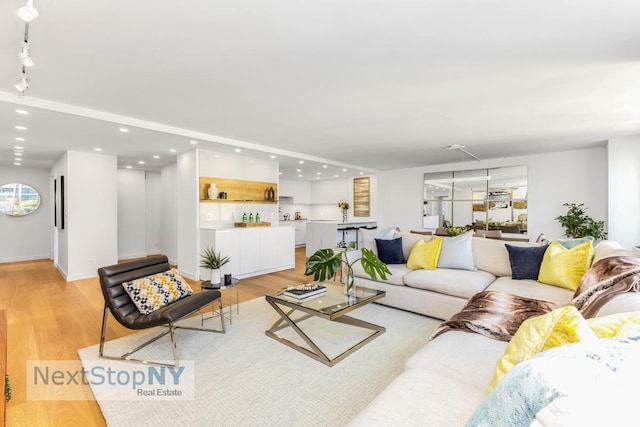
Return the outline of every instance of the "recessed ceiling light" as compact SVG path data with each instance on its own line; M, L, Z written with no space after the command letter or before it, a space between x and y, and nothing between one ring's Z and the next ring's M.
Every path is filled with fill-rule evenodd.
M15 126L15 129L20 130L27 130L27 128L23 126Z
M343 172L347 172L347 169L345 168L342 169Z
M321 167L325 168L328 168L328 165L324 165Z
M16 162L20 162L23 160L19 158L14 158L14 161Z
M130 131L126 128L119 128L119 131L124 133L128 133Z
M362 171L358 174L362 175L365 173Z
M17 166L21 166L21 163L15 162L14 161L14 165Z
M304 161L303 160L299 160L299 164L304 164Z
M14 155L17 156L21 156L24 154L21 152L14 152Z
M158 159L161 157L158 155L154 155L153 157L154 159Z
M138 161L138 163L142 165L146 163L143 161Z
M94 151L100 152L101 150L102 152L102 148L96 147L95 146Z
M242 150L238 148L237 148L233 151L237 152L241 152Z
M319 175L317 178L316 176L316 179L320 179Z
M14 146L14 149L17 150L22 150L25 148L21 146Z
M297 169L296 172L301 172L301 169Z
M219 158L222 156L219 154L217 154L213 157Z
M248 163L254 163L254 160L252 159L248 161L250 162Z
M197 145L198 143L198 141L192 140L188 142L193 145Z
M284 174L280 171L277 173L280 175Z
M18 141L24 142L25 140L25 138L17 137L16 136L15 140Z
M275 159L276 157L276 155L270 155L271 160L272 159Z
M317 172L317 175L321 175L321 172Z
M169 152L174 153L176 153L176 149L170 149Z
M333 176L336 178L338 178L340 176L336 174L336 175Z
M303 178L302 177L301 173L300 175L298 175L299 178Z
M19 109L15 111L17 112L15 113L26 115L27 115L30 113L26 110Z
M125 167L128 169L132 169L132 166L128 165Z

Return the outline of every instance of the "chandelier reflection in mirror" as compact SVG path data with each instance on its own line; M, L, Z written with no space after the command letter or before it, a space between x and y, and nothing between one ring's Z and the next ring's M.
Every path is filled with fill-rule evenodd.
M11 183L0 186L0 212L10 216L23 216L34 212L39 208L41 200L40 195L36 189L26 184L18 183Z

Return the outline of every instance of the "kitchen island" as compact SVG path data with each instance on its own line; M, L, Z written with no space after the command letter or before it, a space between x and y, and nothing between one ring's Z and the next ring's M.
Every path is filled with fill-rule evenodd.
M343 240L346 245L355 241L356 247L360 247L360 243L358 240L358 228L365 228L369 229L377 227L377 222L373 221L353 222L342 222L335 220L309 220L307 223L306 246L306 256L309 257L319 249L329 248L336 249Z

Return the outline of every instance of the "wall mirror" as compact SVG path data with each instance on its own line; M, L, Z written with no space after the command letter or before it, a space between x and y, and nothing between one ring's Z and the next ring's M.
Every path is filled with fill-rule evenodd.
M23 216L34 212L40 207L40 195L37 190L27 184L17 183L11 183L0 186L0 212L10 216Z
M432 173L424 173L424 191L423 228L434 230L439 228L458 227L480 230L500 230L504 233L515 234L527 234L528 208L527 198L528 194L527 165L507 167Z

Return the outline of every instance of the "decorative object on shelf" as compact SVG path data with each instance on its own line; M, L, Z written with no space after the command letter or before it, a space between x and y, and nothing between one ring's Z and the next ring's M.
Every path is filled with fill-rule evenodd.
M464 228L460 227L451 227L446 229L448 235L451 236L455 236L459 235L464 234L466 230Z
M275 192L273 188L274 187L269 187L266 192L266 200L271 201L275 201Z
M565 203L562 205L568 207L567 214L556 217L556 218L565 229L565 234L567 237L578 238L591 236L595 239L607 239L607 234L605 231L604 221L596 221L585 213L586 209L583 203L578 204L574 203Z
M208 196L210 200L216 200L218 197L218 192L217 187L215 183L211 183L208 190Z
M246 223L240 222L236 222L235 224L234 222L234 227L248 228L259 227L269 227L271 226L271 222L256 222L252 223L244 222Z
M499 230L501 225L502 224L498 221L489 221L488 224L488 229L491 230Z
M335 278L336 274L341 268L343 264L346 268L346 277L342 277L345 287L345 293L351 296L355 296L355 282L353 270L353 266L356 262L360 261L365 272L369 275L372 280L377 281L379 276L386 281L387 274L392 275L386 264L381 261L372 250L365 248L361 248L362 257L349 261L348 250L335 252L331 249L320 249L310 256L305 265L305 275L313 275L314 281L323 281L331 278Z
M338 207L342 209L342 221L343 223L347 223L348 221L348 215L349 203L344 201L339 201L338 203Z
M220 192L219 194L219 198L225 200L226 200L228 195L227 196L227 192Z
M212 284L219 284L221 277L220 272L220 268L226 264L230 261L230 257L226 256L221 256L220 252L216 253L213 249L207 247L201 255L201 260L200 267L207 268L211 270L211 275L210 280Z

